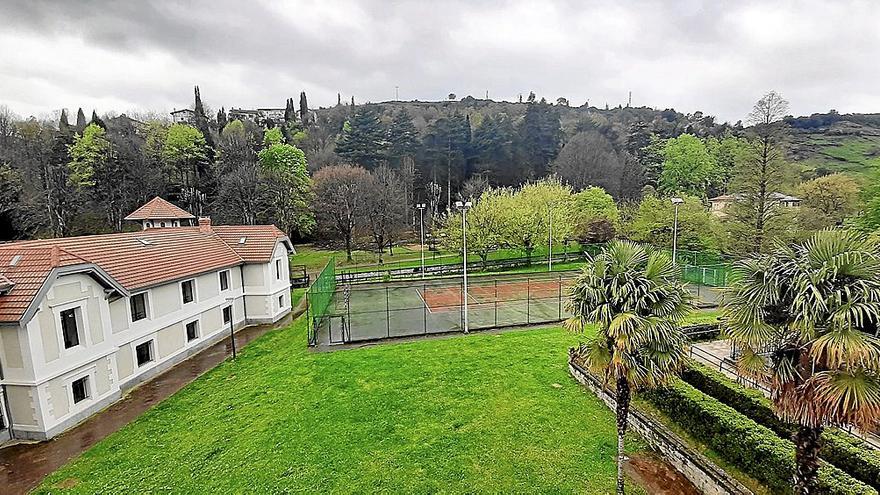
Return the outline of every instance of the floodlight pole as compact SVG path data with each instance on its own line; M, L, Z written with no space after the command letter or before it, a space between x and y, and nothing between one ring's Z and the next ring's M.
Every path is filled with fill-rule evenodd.
M469 333L468 306L468 293L467 270L467 245L466 238L467 234L466 227L466 212L472 205L471 201L464 202L458 201L454 204L461 210L462 216L463 264L463 304L464 316L463 320L464 328L464 333Z
M678 218L678 206L684 202L681 198L676 197L671 200L674 205L674 220L673 243L673 252L672 254L673 262L675 265L677 258L677 240Z
M552 215L552 205L548 203L548 213L549 225L548 248L548 271L552 273L552 236L553 232Z
M421 268L421 278L424 279L425 275L425 269L424 246L425 241L424 236L424 229L423 214L427 204L420 203L415 206L419 209L420 215L420 234Z

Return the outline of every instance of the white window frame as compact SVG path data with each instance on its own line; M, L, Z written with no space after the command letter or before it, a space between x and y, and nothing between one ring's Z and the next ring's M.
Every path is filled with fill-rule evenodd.
M234 313L232 308L233 304L231 304L227 305L221 306L221 321L224 329L228 324L233 323L234 325ZM230 312L230 321L225 321L224 315L226 307L227 308L229 308Z
M275 279L278 280L282 280L282 272L281 268L282 268L281 258L276 258L275 261L275 275L276 275Z
M286 299L284 292L278 296L279 301L279 305L278 309L280 310L285 308L286 307L285 303Z
M56 306L52 308L54 315L56 330L56 337L61 357L67 357L76 353L81 349L91 347L90 330L87 319L88 311L87 299L81 299ZM70 348L66 348L64 344L63 330L61 322L61 312L65 311L70 309L74 309L77 323L77 330L79 338L79 344Z
M220 292L226 292L232 290L231 275L231 270L222 270L218 272L218 283L220 288ZM226 274L227 288L223 290L222 283L222 278L223 274Z
M134 369L137 371L142 371L148 369L156 364L158 361L157 334L153 334L143 338L132 342L131 345ZM137 351L137 347L145 343L152 342L151 346L151 360L142 365L138 364Z
M96 367L93 366L85 370L70 375L64 379L64 387L67 394L69 405L68 415L77 413L85 409L95 402L96 397L94 384ZM86 384L88 396L83 400L79 402L74 402L73 389L72 387L73 383L82 378L87 378Z
M152 307L151 294L149 290L137 293L131 295L133 296L126 298L128 317L130 325L137 325L144 321L148 321L153 319L153 312ZM133 315L131 305L131 297L143 294L145 299L146 318L139 320L133 320Z
M183 322L185 346L193 345L202 339L202 328L200 316L192 319L186 320ZM196 323L196 337L190 340L188 336L186 327L191 323Z
M190 278L192 279L181 280L178 284L178 293L181 297L182 307L186 307L187 304L195 304L199 301L198 294L198 290L196 280L196 278ZM184 283L191 282L192 286L193 299L189 302L184 302L183 296L183 292L182 288Z

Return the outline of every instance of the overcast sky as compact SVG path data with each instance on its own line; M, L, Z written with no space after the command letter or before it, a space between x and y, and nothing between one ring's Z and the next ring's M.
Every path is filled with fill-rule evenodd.
M773 88L790 101L793 115L836 109L841 112L880 112L880 1L631 1L421 1L239 1L169 2L0 0L0 103L23 115L44 115L61 108L124 112L132 110L166 111L192 105L192 86L198 84L204 101L211 107L278 107L305 90L313 107L335 104L337 92L359 102L393 100L398 85L400 99L438 100L450 93L511 100L532 90L552 101L562 95L578 106L586 100L596 106L624 104L630 90L634 104L688 111L700 110L728 121L743 119L756 99Z

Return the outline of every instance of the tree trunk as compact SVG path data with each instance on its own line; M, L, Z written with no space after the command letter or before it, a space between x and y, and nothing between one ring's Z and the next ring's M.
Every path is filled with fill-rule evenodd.
M351 234L347 235L345 239L345 243L347 258L347 262L351 263L353 262L352 255L351 238Z
M820 438L823 428L821 427L813 427L801 426L795 434L794 439L796 450L796 470L794 480L794 493L797 495L809 495L817 493L816 481L819 464Z
M617 432L617 494L621 495L625 494L623 465L626 459L624 449L624 439L628 424L628 416L631 398L631 392L629 384L625 377L618 377L616 384L616 410Z

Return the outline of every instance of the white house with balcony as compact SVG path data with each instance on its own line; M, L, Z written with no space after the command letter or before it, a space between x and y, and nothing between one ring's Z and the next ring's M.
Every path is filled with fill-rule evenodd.
M249 324L277 322L291 311L288 257L294 250L288 237L274 226L213 226L208 218L201 218L195 226L152 228L137 232L16 242L0 245L0 443L10 438L48 440L119 399L125 391L229 335L231 326L237 329Z

